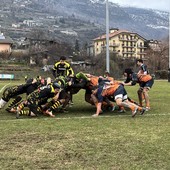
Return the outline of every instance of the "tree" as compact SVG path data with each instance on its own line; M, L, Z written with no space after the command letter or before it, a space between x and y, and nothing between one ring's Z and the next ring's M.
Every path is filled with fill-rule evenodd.
M47 39L49 35L48 36L48 31L46 30L41 29L37 28L33 28L29 34L28 33L28 37L33 37L35 39Z
M169 57L168 56L169 47L168 42L164 40L165 41L160 42L158 45L157 49L155 50L156 49L151 49L151 48L146 51L147 53L147 64L151 71L152 72L154 73L159 70L168 70Z
M80 51L79 41L80 40L76 39L75 46L75 51L78 52Z

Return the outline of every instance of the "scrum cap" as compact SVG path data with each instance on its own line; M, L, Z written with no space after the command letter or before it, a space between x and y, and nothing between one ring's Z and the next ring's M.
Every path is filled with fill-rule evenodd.
M53 84L54 89L60 89L62 87L56 82L58 81L54 81Z

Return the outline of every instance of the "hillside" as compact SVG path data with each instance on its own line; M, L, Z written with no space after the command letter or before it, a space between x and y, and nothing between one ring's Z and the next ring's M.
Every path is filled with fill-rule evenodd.
M45 30L48 32L48 37L56 38L62 41L66 41L74 44L75 40L78 39L83 43L88 42L99 35L105 32L105 0L24 0L0 0L1 5L0 10L1 14L0 17L0 21L1 31L2 31L8 34L13 38L17 38L21 36L27 36L28 33L32 31L34 27ZM138 33L147 39L162 39L168 36L168 13L163 11L136 8L128 7L122 7L117 4L109 3L110 21L110 27L115 27L121 29L126 29ZM31 21L36 25L31 27L25 24L24 21ZM19 28L13 28L11 24L20 24Z

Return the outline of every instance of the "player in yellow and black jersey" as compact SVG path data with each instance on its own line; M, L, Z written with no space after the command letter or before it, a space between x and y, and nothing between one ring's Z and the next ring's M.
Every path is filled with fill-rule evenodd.
M61 76L65 76L74 75L74 71L73 70L68 62L66 62L66 58L67 57L64 56L60 57L60 61L55 63L52 71L53 75L55 78Z
M42 109L41 105L47 103L48 101L48 99L52 98L52 100L50 102L50 106L46 111L45 109L45 114L49 115L49 116L53 117L56 115L53 115L52 111L59 107L64 101L63 99L59 100L59 96L61 89L60 85L55 81L53 83L49 84L46 86L41 87L30 94L28 95L27 100L27 105L29 109L30 110L24 110L24 104L21 104L17 109L17 113L16 118L18 118L21 116L19 115L37 116L40 114L42 114L44 110Z
M8 87L3 91L2 98L0 100L0 109L2 109L11 98L15 99L8 105L8 110L17 103L21 101L22 98L19 95L26 93L27 93L27 89L31 86L34 86L37 81L35 78L34 80L33 80L28 83L17 85L9 87Z
M14 100L11 101L6 109L6 111L10 112L14 112L15 109L13 108L21 102L22 98L20 95L26 93L28 95L34 91L35 90L44 85L45 85L45 83L44 79L41 78L41 76L37 76L36 78L31 78L27 80L25 84L16 85L14 86L8 87L3 91L2 98L0 100L0 109L2 109L6 104L8 102L13 98Z

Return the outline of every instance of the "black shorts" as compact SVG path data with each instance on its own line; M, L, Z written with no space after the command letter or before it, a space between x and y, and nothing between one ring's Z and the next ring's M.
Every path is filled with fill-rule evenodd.
M116 91L115 90L114 97L115 101L117 98L122 98L122 100L126 100L127 98L127 93L123 85L120 85Z
M59 99L65 99L69 97L69 94L63 90L62 90L59 95Z
M146 82L143 82L139 83L141 89L142 88L146 88L150 89L153 85L154 83L154 79L152 77L152 79Z

